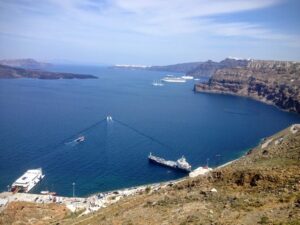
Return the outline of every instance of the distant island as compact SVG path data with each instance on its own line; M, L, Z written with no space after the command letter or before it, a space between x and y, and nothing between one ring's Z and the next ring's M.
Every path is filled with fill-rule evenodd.
M26 60L16 60L12 61L8 60L1 60L0 63L0 79L7 79L24 78L45 79L51 80L58 79L95 79L99 78L93 75L77 74L71 73L51 72L37 69L33 69L23 68L26 67L34 67L36 68L46 64L41 64L36 61ZM17 65L15 66L8 66L8 64L11 65Z
M30 69L42 69L53 66L51 65L53 64L42 62L40 62L34 59L30 58L25 58L27 59L6 59L0 60L0 64L3 65L14 67L18 67Z
M140 69L154 71L162 71L169 72L184 73L189 76L192 76L196 78L203 77L207 77L207 78L211 77L216 70L225 68L242 67L247 65L248 60L244 59L243 59L226 58L226 59L219 62L214 62L216 61L209 60L205 62L194 62L180 63L171 65L161 66L154 66L132 65L117 65L113 66L116 68L131 69Z

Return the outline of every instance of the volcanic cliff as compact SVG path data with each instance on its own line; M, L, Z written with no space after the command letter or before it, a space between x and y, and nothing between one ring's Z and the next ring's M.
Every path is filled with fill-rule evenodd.
M300 62L280 61L249 60L246 66L217 69L207 83L199 83L194 86L194 92L203 92L225 94L230 94L248 97L270 104L272 104L284 110L300 113Z

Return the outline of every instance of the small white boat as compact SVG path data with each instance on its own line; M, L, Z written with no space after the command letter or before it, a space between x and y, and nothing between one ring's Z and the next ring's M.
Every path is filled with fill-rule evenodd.
M45 191L41 191L40 194L45 195L56 195L56 192Z
M153 81L152 84L154 86L164 86L164 84L159 80L157 81Z
M112 122L113 121L112 116L107 116L107 119L106 117L107 122Z
M85 141L85 137L83 136L81 136L74 140L77 144L78 143Z

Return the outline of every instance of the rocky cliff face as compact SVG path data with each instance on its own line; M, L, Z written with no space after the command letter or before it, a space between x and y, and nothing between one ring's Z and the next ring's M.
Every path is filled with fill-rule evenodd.
M210 80L205 84L196 84L194 88L195 92L203 92L227 94L231 94L248 97L270 104L276 105L278 107L285 110L300 113L300 63L296 62L268 61L256 60L250 60L245 67L241 67L225 68L216 70Z

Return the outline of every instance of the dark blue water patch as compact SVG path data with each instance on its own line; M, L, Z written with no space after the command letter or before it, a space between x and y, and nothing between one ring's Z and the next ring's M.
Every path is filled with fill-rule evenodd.
M232 96L201 94L193 94L193 80L183 84L166 83L163 87L155 87L151 85L152 81L159 79L167 74L162 72L119 70L97 67L62 66L51 68L56 71L85 73L99 76L98 80L58 80L54 81L27 79L13 80L0 80L0 189L5 190L7 185L11 183L29 168L42 167L46 175L45 179L37 187L34 192L46 189L68 196L72 195L72 183L76 182L76 194L82 196L97 192L179 178L184 175L173 170L149 164L147 157L149 152L174 161L184 155L194 168L201 165L205 165L208 157L210 166L216 166L238 157L248 149L256 145L261 138L268 136L294 123L299 123L300 119L298 115L280 111L272 106L248 99ZM108 115L125 123L146 135L142 135L117 122L111 124L103 123L96 124ZM68 144L83 134L87 140L77 144ZM152 138L166 145L154 142Z

